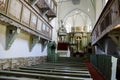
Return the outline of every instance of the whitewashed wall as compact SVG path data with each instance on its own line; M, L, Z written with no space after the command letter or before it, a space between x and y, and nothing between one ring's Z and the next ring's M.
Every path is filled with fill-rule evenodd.
M57 36L58 27L59 29L58 22L58 18L54 18L51 22L50 24L53 26L52 39L53 42L54 40L57 44L58 37Z
M31 52L29 50L29 41L30 35L22 31L17 37L13 43L9 50L5 50L5 40L6 36L5 38L6 33L5 35L6 31L6 26L4 26L0 24L0 56L1 60L3 58L11 58L26 57L33 57L42 56L46 56L47 54L47 47L45 48L43 52L42 51L41 44L39 43L34 46Z
M96 0L96 21L97 21L101 13L103 8L103 4L102 0L98 0L97 2Z
M106 4L108 0L97 0L95 4L96 4L96 21L97 21L100 15Z

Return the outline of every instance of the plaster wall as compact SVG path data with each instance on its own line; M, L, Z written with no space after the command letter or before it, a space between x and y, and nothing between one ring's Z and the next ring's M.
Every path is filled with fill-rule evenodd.
M42 47L41 43L37 43L33 48L31 52L29 50L29 46L30 34L27 33L23 31L22 30L14 41L9 50L5 50L6 38L6 26L0 24L0 59L5 58L11 58L26 57L35 57L40 56L38 57L43 56L47 56L47 47L43 50L45 51L42 51Z
M102 0L97 0L96 3L96 21L97 21L101 13L103 8L103 4Z
M58 41L57 37L58 38L57 36L57 32L59 27L58 26L58 18L54 18L50 23L53 27L52 36L52 41L55 41L57 44L57 39Z

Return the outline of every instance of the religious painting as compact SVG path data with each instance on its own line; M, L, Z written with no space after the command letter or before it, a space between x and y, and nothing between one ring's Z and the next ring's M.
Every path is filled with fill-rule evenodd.
M42 23L44 23L40 20L42 19L38 19L37 26L37 30L40 31L41 31Z
M30 27L33 29L36 29L37 17L33 12L31 15Z
M48 37L49 37L49 31L50 31L48 26L46 26L46 31L45 31Z
M42 31L46 31L46 25L44 23L42 26Z
M22 17L21 22L26 25L29 25L30 15L30 11L27 7L23 6Z
M52 38L52 29L49 29L49 37Z
M6 1L8 0L0 0L0 12L4 13L6 10Z
M49 27L47 25L46 30L46 32L49 33Z
M8 14L10 17L15 19L16 20L20 20L22 8L22 3L18 0L9 0Z

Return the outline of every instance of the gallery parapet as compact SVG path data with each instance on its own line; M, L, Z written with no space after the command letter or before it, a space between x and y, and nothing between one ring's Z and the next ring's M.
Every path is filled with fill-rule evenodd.
M38 9L36 10L42 14L45 14L48 19L56 17L57 13L57 5L55 1L56 0L32 0L33 1L31 2L35 4L33 5ZM30 1L31 1L31 0L28 1L26 2L31 3Z
M97 42L107 34L113 30L114 30L115 26L118 26L116 25L120 24L119 19L120 21L120 0L108 0L108 1L102 12L99 17L95 25L91 35L92 37L92 45L96 44Z
M53 27L38 13L40 12L38 12L29 4L28 3L26 0L2 0L1 2L0 0L1 5L0 3L0 22L2 21L4 23L8 25L9 23L9 25L13 25L33 34L41 37L45 39L50 40L52 39L52 29Z

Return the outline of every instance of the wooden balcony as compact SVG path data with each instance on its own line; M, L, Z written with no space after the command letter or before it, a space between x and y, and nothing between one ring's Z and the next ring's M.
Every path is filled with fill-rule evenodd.
M36 5L39 9L41 12L41 13L45 13L48 18L49 20L49 18L53 18L56 17L57 11L57 6L55 1L53 0L38 0L38 3L37 1Z
M43 38L47 40L51 40L52 38L52 28L53 28L39 13L25 0L1 0L0 3L0 24L3 24L7 26L8 27L10 27L6 25L11 25L26 31L29 33L32 33L30 34L35 35L39 37Z
M100 16L99 17L98 21L96 23L92 32L92 45L96 44L97 42L105 36L107 35L109 37L112 35L116 36L116 34L119 35L120 33L120 0L109 0L105 7L104 8Z

